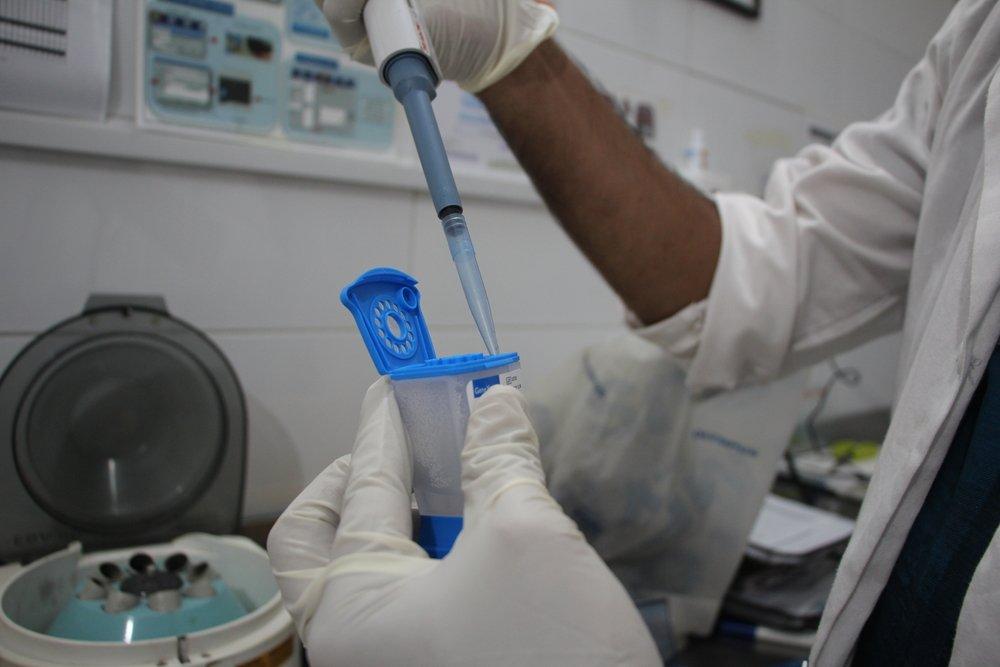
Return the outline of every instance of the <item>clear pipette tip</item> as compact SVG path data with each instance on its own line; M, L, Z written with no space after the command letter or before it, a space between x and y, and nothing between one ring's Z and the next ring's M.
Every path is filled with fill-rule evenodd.
M466 299L471 313L485 344L488 354L495 355L500 352L490 305L464 215L458 211L445 216L441 221Z

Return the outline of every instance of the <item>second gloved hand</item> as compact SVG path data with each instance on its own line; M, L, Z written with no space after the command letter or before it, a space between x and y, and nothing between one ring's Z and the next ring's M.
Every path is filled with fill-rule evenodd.
M453 80L466 90L475 93L493 84L518 66L538 44L553 34L558 24L556 11L548 0L414 0L424 19L443 77ZM371 52L362 16L366 0L315 0L324 12L343 47L354 59L372 65Z
M274 572L314 665L658 665L658 653L629 596L546 490L539 460L537 438L526 415L524 397L515 389L495 387L477 401L470 419L462 463L466 524L451 553L441 561L432 560L411 540L410 459L396 401L388 381L382 378L367 391L353 456L335 461L286 510L271 533L268 544Z

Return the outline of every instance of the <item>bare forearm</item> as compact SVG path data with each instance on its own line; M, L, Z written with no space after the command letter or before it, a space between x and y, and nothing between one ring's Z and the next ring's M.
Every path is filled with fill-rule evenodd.
M479 95L546 203L562 226L633 312L646 323L656 322L707 296L718 259L722 230L715 204L669 170L642 143L556 43L550 40L542 44L518 69Z

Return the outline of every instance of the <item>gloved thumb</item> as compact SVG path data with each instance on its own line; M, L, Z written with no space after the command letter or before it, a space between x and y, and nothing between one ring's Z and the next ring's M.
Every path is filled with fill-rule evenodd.
M522 485L533 485L545 491L544 475L539 458L538 438L527 416L527 402L522 392L511 387L494 386L474 403L467 428L465 445L462 454L462 485L465 498L465 515L467 520L473 520L495 503L497 498L511 488Z
M369 388L363 404L361 420L352 455L350 472L343 495L343 517L331 549L331 559L360 552L377 552L420 556L424 553L411 540L411 460L397 403L390 382L383 376Z

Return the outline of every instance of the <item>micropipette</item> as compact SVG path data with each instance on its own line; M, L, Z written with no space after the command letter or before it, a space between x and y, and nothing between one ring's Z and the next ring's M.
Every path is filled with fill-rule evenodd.
M441 78L437 62L418 11L411 0L369 0L365 7L363 17L373 56L383 82L387 84L404 108L431 197L442 225L469 307L489 354L499 353L492 313L463 211L462 204L431 103L436 95L436 87Z

